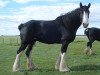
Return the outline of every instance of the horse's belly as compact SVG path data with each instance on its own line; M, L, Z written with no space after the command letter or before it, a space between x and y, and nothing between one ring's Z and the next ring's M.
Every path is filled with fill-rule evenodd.
M98 41L100 41L100 38L97 38L99 39L95 39Z
M61 37L59 36L47 36L45 35L40 37L36 40L43 43L52 44L57 43L61 43Z
M95 36L94 39L98 41L100 41L100 36Z

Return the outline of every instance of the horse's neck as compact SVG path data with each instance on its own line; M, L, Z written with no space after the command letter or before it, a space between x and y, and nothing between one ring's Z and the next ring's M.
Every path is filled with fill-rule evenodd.
M64 21L63 22L64 25L69 31L76 32L79 27L80 27L81 23L80 16L77 16L78 14L74 17L70 17L72 18L69 17L69 19L68 18L63 20L66 20Z

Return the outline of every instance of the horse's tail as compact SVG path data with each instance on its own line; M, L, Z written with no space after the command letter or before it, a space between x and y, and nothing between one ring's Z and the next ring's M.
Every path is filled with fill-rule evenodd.
M21 30L24 24L20 24L18 27L19 31Z
M87 28L86 30L85 28L84 34L87 35L89 34L89 28Z

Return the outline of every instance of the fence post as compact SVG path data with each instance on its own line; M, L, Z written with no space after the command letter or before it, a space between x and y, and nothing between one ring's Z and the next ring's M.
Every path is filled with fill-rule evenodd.
M4 43L4 36L3 38L3 45Z
M12 44L12 38L10 38L10 44Z
M18 43L18 36L17 38L17 45Z

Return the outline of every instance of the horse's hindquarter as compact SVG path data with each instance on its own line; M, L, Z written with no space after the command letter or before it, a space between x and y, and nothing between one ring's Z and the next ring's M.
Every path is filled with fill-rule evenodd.
M61 37L62 35L61 34L60 27L56 22L52 21L42 21L44 22L40 22L39 26L40 24L39 28L40 27L38 31L39 31L37 38L37 42L38 41L45 43L53 44L54 43L61 43Z
M100 29L96 28L92 27L94 28L89 28L89 32L88 30L89 34L88 37L91 37L89 38L95 40L100 41Z
M100 41L100 29L99 29L95 32L95 36L94 34L96 40L99 41Z

